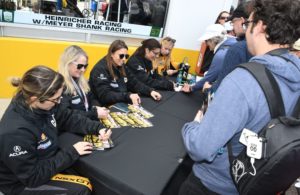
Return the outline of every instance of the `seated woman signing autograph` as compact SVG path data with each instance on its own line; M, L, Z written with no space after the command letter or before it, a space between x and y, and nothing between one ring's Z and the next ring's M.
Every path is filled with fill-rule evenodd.
M110 46L108 50L108 54L104 57L95 65L90 74L90 78L89 82L92 90L95 95L100 103L104 105L111 105L115 103L121 102L130 103L137 105L141 103L140 97L137 93L147 96L151 96L155 100L161 100L161 95L153 89L145 85L137 80L133 74L129 71L125 65L125 61L129 58L128 52L128 48L124 41L120 40L115 40Z
M84 72L86 71L88 64L88 57L86 53L83 49L76 45L72 45L65 49L60 59L59 64L59 71L63 76L65 80L65 88L63 93L63 97L61 101L61 106L71 109L75 109L82 114L92 119L105 118L108 116L109 110L104 107L94 106L91 104L97 104L91 91L88 83L84 77Z
M26 72L22 79L16 79L12 80L12 84L18 87L17 92L4 114L0 124L0 189L4 194L15 195L58 194L90 194L89 186L59 180L56 175L70 167L82 155L90 154L92 149L92 144L85 142L78 142L71 146L59 150L58 137L59 131L64 130L76 133L89 134L102 134L98 137L103 140L108 140L111 134L111 130L105 131L101 122L94 121L75 113L69 109L62 109L59 105L62 96L64 80L62 75L44 66L36 66ZM71 175L64 175L63 178L67 178ZM88 181L87 178L80 178Z
M158 74L157 70L153 65L154 60L160 55L161 47L160 43L155 39L154 40L153 38L142 41L142 45L140 46L130 58L127 63L127 65L129 69L136 77L140 82L142 82L150 87L155 88L153 89L168 90L173 91L175 86L173 82L168 80L164 77Z

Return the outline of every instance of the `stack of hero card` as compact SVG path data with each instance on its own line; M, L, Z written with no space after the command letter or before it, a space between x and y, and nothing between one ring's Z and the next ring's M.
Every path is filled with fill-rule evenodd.
M148 119L154 116L154 115L142 107L140 106L127 105L127 107L122 106L122 110L124 110L127 112L111 112L107 118L108 119L101 119L102 122L106 127L111 128L117 128L127 126L135 127L140 128L152 127L153 125Z

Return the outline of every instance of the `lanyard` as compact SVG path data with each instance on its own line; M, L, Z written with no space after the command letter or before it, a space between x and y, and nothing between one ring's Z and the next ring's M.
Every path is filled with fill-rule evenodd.
M88 107L89 107L86 95L74 80L75 79L71 78L72 82L77 93L82 101L84 102L85 110L88 111Z

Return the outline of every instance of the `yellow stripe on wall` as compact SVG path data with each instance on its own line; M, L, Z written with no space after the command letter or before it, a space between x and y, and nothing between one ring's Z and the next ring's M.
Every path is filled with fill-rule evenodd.
M14 38L0 37L0 57L1 61L0 82L0 98L11 98L14 94L16 88L12 87L9 80L13 77L21 77L27 70L36 65L45 65L57 71L59 58L65 48L71 45L77 45L83 48L87 53L89 57L89 63L90 65L85 75L87 79L90 71L97 61L103 57L106 53L109 45L103 44L95 44L76 42L71 42L46 40ZM198 58L199 53L198 51L174 48L172 54L175 62L180 63L186 55L189 59L189 63L191 66L190 72L194 73L195 66ZM131 54L135 51L136 47L129 47L129 54Z

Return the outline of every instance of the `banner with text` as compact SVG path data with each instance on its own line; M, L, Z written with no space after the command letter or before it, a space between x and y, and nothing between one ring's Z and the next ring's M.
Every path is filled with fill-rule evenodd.
M149 26L139 25L126 23L122 23L110 21L101 21L84 18L71 17L67 16L51 15L31 13L32 12L16 11L9 13L3 10L2 17L2 22L10 22L24 24L40 25L44 26L55 27L71 28L73 29L88 30L105 32L126 34L135 35L150 36L157 37L161 37L162 32L162 28L157 28Z

